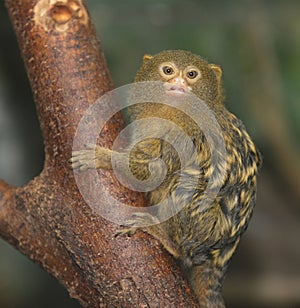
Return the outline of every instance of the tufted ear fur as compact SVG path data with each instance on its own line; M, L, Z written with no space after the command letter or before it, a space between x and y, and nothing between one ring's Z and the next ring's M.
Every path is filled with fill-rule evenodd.
M219 66L215 64L209 64L209 68L211 68L213 70L216 77L218 90L218 96L221 101L224 101L225 98L223 89L222 84L222 68Z
M222 75L222 68L219 66L215 64L209 64L209 66L214 72L216 76L218 83L222 82L221 81Z
M145 62L153 58L153 56L149 54L145 54L143 57L143 61Z

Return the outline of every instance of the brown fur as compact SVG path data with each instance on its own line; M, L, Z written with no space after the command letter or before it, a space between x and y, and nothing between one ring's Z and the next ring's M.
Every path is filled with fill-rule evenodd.
M133 173L139 180L146 179L149 175L149 162L161 157L167 165L167 174L165 180L158 188L147 194L150 205L166 201L168 210L178 204L183 205L183 209L177 214L161 224L151 226L144 230L159 239L167 250L175 257L179 259L199 300L200 306L209 308L224 307L224 303L220 292L227 266L236 248L242 234L247 227L255 203L256 189L256 178L261 161L260 155L242 123L234 115L227 111L223 103L224 99L221 80L222 72L221 68L214 64L210 64L200 57L186 51L164 51L154 56L146 55L142 66L137 73L135 82L146 81L161 81L162 77L158 72L158 66L162 63L168 61L175 63L179 70L192 65L198 68L201 73L201 77L192 87L192 92L205 101L214 114L222 130L228 156L222 158L227 164L221 164L214 169L211 164L211 153L203 133L187 115L166 105L150 103L139 104L129 108L132 121L143 118L154 116L171 120L188 134L197 148L197 155L192 157L190 161L186 166L182 167L177 153L170 144L159 139L148 139L137 144L130 153L130 166ZM222 181L220 191L207 207L201 209L199 205L205 196L204 192L210 176L216 181ZM78 168L82 170L93 167L91 160L94 155L94 149L73 153L72 163L74 168ZM110 159L111 150L96 146L96 168L111 169ZM122 233L134 232L136 228L128 226ZM176 192L179 179L183 180L183 188ZM225 170L225 177L221 180L218 169ZM122 153L119 153L120 167L122 164ZM189 190L192 185L196 185L196 190ZM151 219L151 217L142 217L133 219Z

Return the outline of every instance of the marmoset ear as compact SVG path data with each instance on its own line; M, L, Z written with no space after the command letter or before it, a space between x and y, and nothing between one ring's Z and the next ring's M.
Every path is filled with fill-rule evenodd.
M214 72L219 83L221 81L222 75L222 69L219 65L213 64L210 64L208 65L210 69L211 68Z
M145 62L153 58L153 56L149 54L145 54L143 57L143 61Z

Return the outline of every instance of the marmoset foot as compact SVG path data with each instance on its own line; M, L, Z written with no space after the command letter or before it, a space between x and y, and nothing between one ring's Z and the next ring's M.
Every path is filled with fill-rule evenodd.
M70 161L72 169L77 169L82 172L88 169L96 169L100 168L107 169L111 169L111 156L112 150L93 144L87 144L83 150L75 151L72 152L72 156L69 161Z
M130 219L128 219L122 226L121 224L121 229L117 232L116 236L128 234L126 235L133 235L136 231L137 229L141 229L144 231L148 232L147 228L148 228L153 225L156 225L160 223L159 219L152 215L148 213L142 213L138 212L133 214Z

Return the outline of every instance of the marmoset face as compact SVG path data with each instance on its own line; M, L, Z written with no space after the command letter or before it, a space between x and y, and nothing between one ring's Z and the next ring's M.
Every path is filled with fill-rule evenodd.
M149 81L162 81L167 92L172 95L181 95L187 93L193 93L206 102L219 102L221 97L221 81L222 71L220 67L214 64L210 64L202 58L187 51L179 50L168 50L153 56L149 55L145 55L143 64L136 76L135 80L136 82Z
M201 73L199 69L195 66L190 65L182 69L177 67L177 65L173 62L162 62L158 67L158 71L161 76L162 81L163 81L167 92L171 94L181 95L187 92L192 92L192 87L201 77Z

